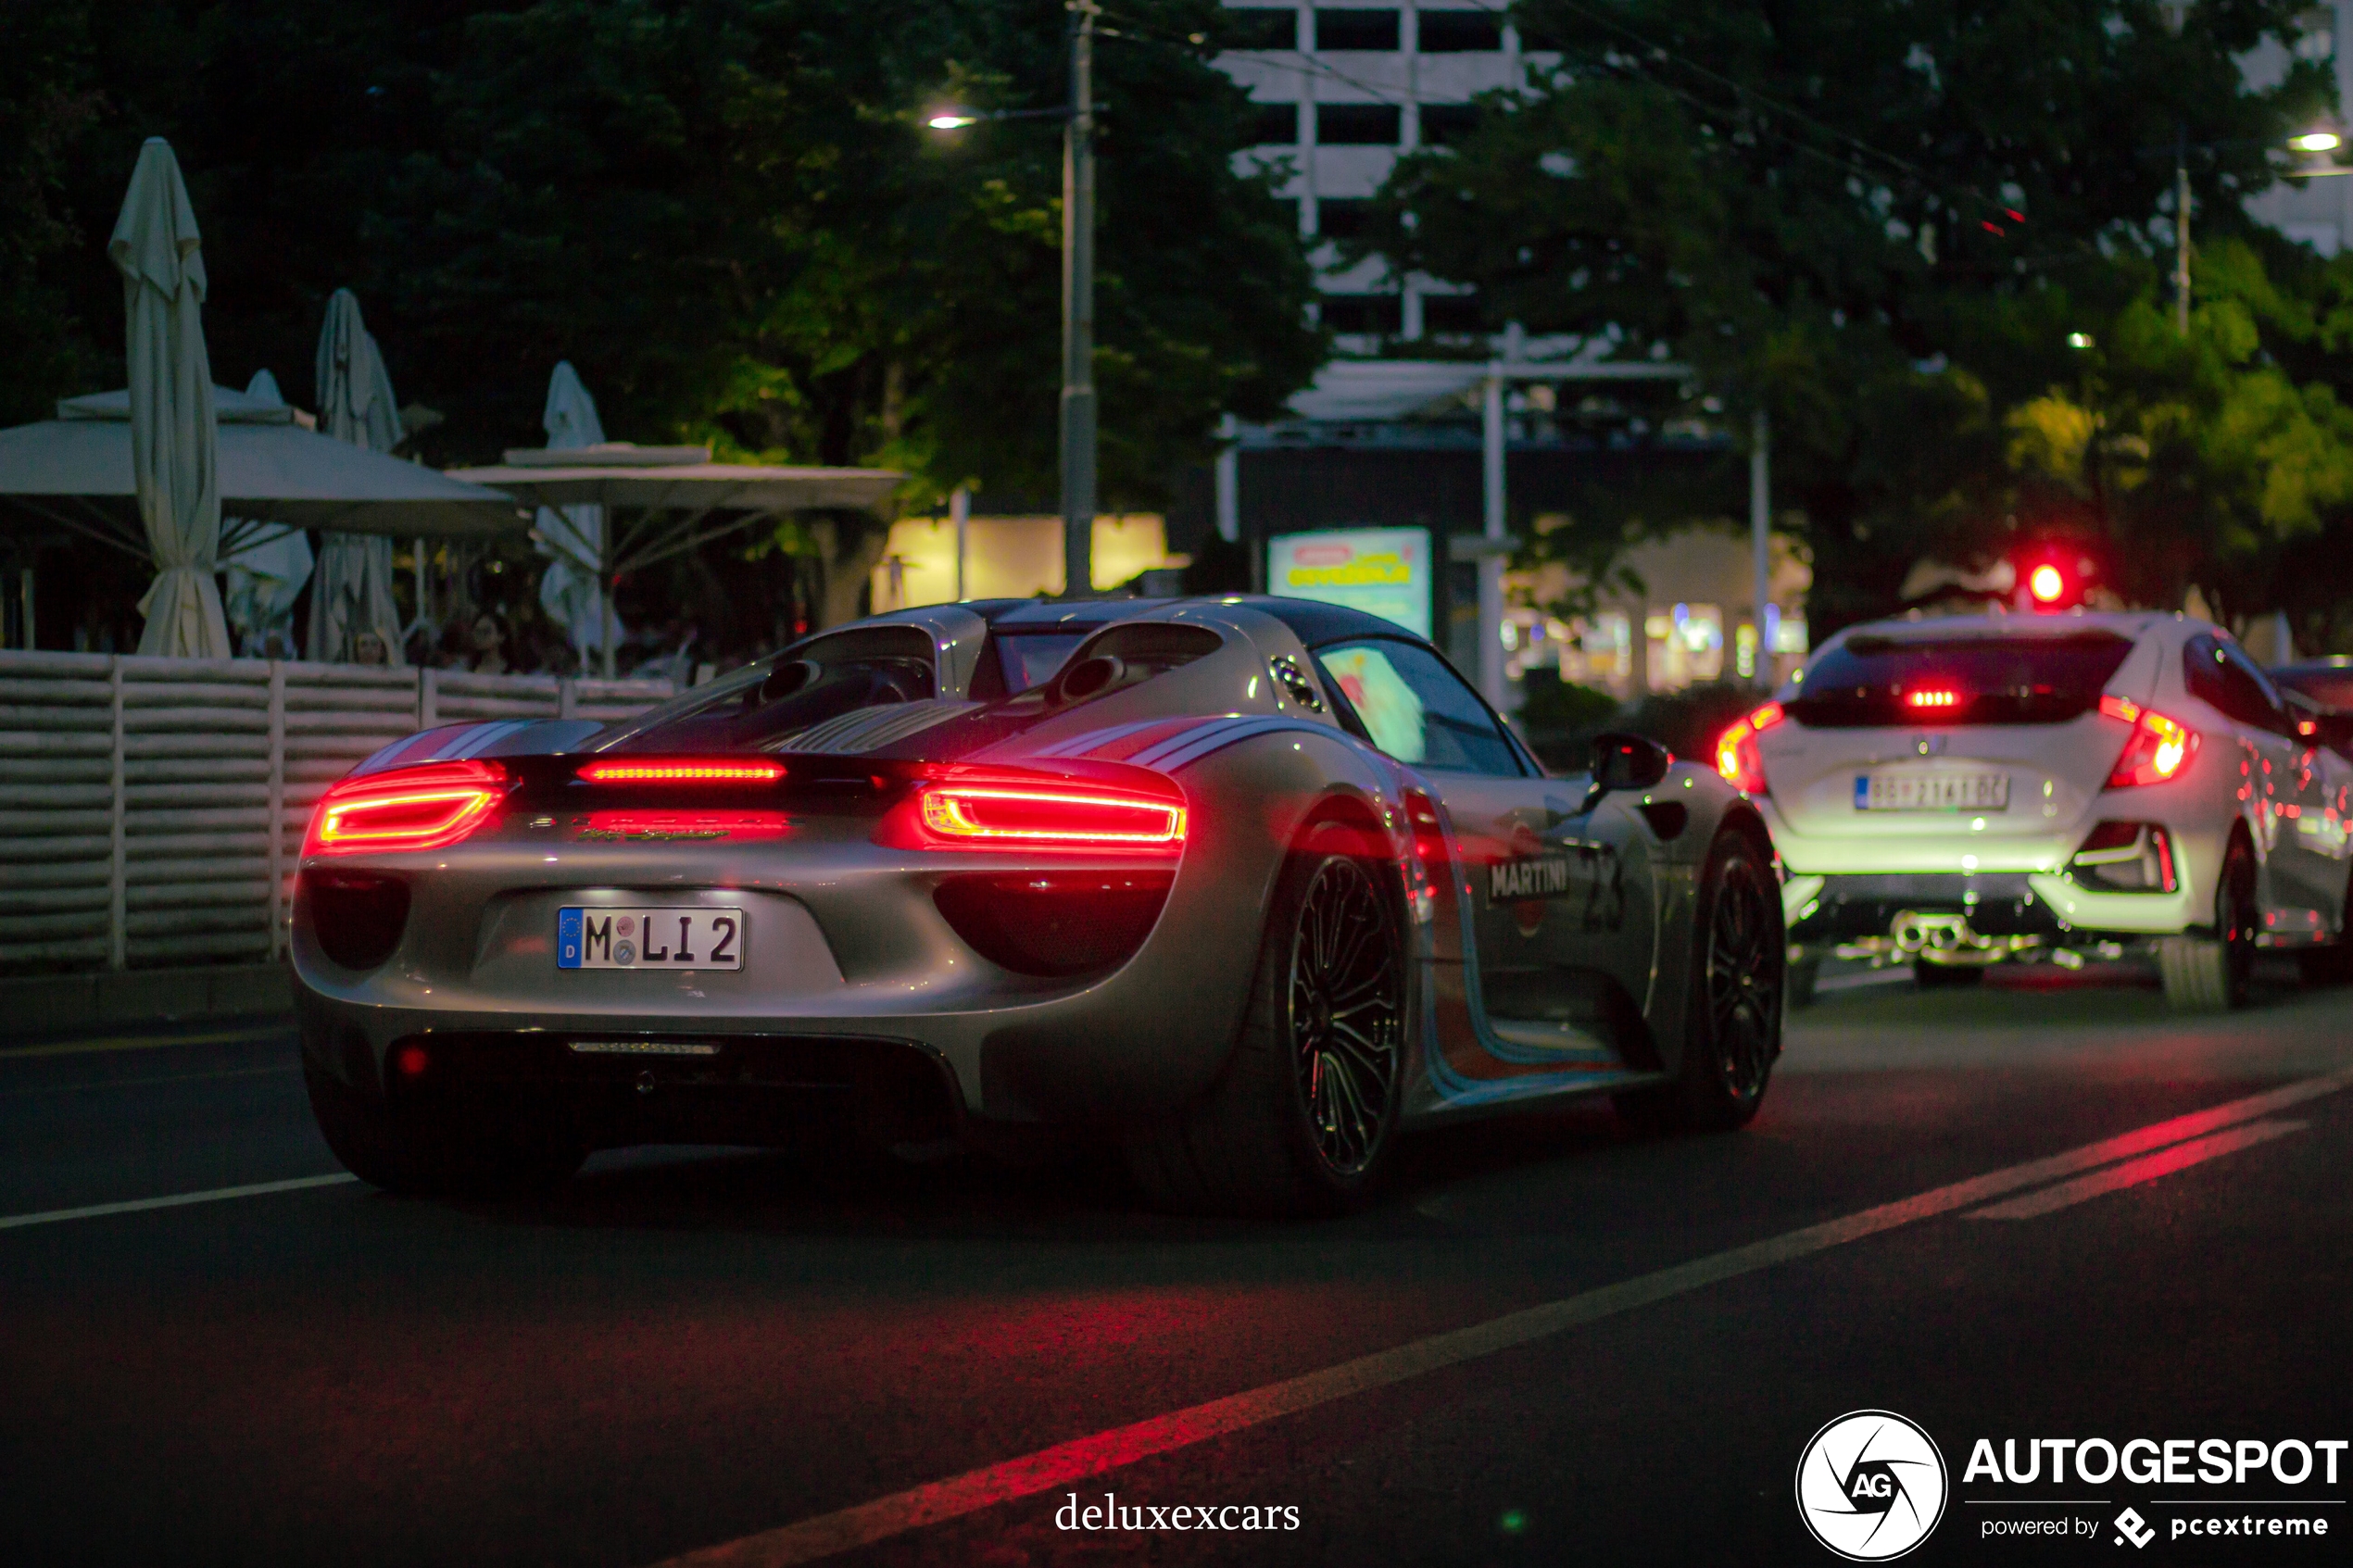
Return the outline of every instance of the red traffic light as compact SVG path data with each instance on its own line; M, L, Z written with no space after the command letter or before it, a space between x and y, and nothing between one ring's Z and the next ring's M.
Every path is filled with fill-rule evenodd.
M2065 574L2055 565L2046 562L2032 568L2028 579L2029 593L2038 605L2055 606L2066 596L2068 585Z

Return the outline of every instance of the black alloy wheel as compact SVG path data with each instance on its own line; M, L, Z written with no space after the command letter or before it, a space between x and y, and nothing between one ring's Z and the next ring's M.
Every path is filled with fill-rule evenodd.
M1784 940L1777 909L1778 894L1753 856L1735 856L1723 862L1706 938L1703 992L1710 1013L1713 1064L1728 1098L1745 1106L1761 1098L1778 1047L1785 963Z
M1303 892L1290 950L1288 1015L1292 1065L1316 1155L1334 1175L1352 1178L1365 1171L1378 1148L1399 1087L1403 998L1402 956L1389 901L1361 861L1337 856L1325 859Z

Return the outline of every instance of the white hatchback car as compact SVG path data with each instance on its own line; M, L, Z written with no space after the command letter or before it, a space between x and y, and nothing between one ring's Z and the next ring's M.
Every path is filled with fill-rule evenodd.
M1773 701L1730 728L1718 742L1718 771L1757 800L1783 864L1795 996L1831 950L1912 964L1922 985L1972 979L1995 961L2048 957L2065 964L2153 943L2170 1001L2193 1010L2241 1005L2257 947L2301 949L2309 964L2332 964L2345 952L2353 765L2306 737L2262 671L2222 630L2176 613L2071 613L1881 621L1846 629L1825 644Z

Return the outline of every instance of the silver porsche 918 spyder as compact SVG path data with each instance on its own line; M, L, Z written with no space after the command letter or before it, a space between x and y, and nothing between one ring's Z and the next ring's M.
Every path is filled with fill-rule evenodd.
M593 1148L652 1142L979 1147L1038 1129L1115 1139L1150 1198L1180 1210L1299 1213L1343 1209L1367 1193L1406 1128L1599 1092L1656 1126L1735 1127L1754 1116L1780 1047L1785 944L1772 847L1755 809L1718 777L1631 734L1603 737L1588 773L1552 777L1432 647L1387 621L1318 602L1245 598L939 605L825 631L613 728L558 720L482 723L425 731L373 756L318 803L300 866L292 936L307 1083L325 1138L353 1173L392 1190L466 1191L568 1176Z

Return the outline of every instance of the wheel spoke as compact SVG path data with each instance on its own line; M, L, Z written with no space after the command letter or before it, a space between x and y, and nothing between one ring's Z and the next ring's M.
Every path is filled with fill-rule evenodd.
M1394 922L1376 882L1358 862L1337 859L1326 861L1304 890L1295 930L1289 990L1293 1051L1315 1144L1323 1160L1338 1173L1354 1173L1371 1158L1392 1100L1400 1057L1395 1046L1403 1006L1403 976Z

